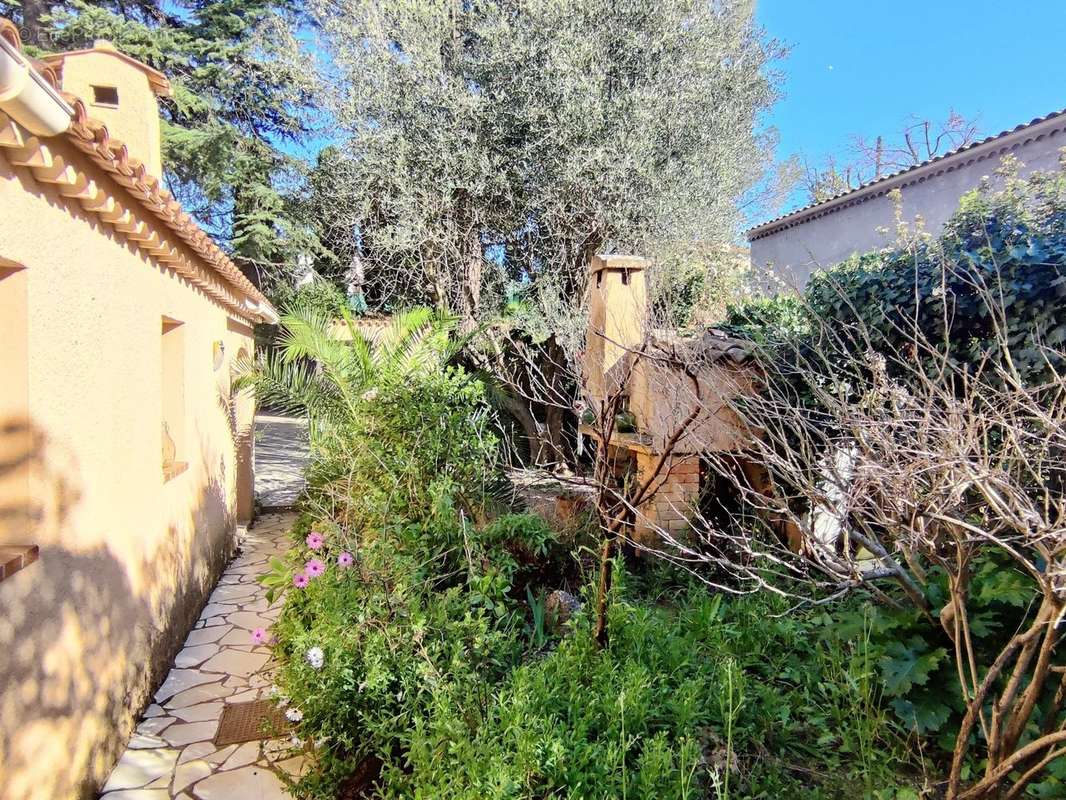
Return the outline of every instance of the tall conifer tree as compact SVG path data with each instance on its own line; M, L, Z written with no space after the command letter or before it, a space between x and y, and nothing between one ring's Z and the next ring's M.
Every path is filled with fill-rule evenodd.
M296 0L61 0L0 0L0 14L20 23L28 52L41 53L89 47L95 39L109 39L123 52L165 73L172 82L174 96L162 99L164 176L170 189L222 243L227 243L248 274L259 277L290 257L285 248L294 235L285 200L286 189L303 165L294 155L311 135L311 71L298 36L305 23Z

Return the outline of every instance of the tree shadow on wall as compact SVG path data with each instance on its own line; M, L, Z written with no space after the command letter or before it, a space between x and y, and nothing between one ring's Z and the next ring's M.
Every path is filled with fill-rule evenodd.
M79 498L78 490L58 464L49 464L46 458L47 438L43 431L24 417L11 417L0 421L0 538L0 542L8 544L31 544L30 540L22 541L30 532L35 531L43 524L47 508L63 521ZM34 482L35 494L31 495L30 481Z
M183 543L172 535L150 552L122 560L100 535L80 537L76 519L84 488L76 458L28 419L0 420L0 486L5 490L0 503L0 541L40 544L40 559L0 583L0 768L5 800L93 797L122 751L139 711L162 680L228 554L229 544L190 534ZM199 490L189 518L195 532L226 505L223 487L214 479ZM145 521L152 529L158 525L156 519ZM18 487L33 487L19 495Z

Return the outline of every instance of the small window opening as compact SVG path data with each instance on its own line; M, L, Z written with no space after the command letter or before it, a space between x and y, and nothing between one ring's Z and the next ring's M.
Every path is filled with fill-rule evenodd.
M188 465L182 458L185 454L185 392L184 369L185 349L182 322L165 317L162 319L161 378L162 402L162 463L164 480L170 480L185 471Z
M32 475L43 460L43 432L31 420L29 410L28 381L29 377L28 336L29 306L27 300L27 271L21 265L0 257L0 377L0 502L0 582L38 559L38 546L31 541L37 532L37 522L44 509L39 494L32 491Z
M119 102L118 90L117 87L105 86L96 86L92 86L94 104L98 105L118 107Z
M603 270L596 272L596 287L601 289L603 278Z

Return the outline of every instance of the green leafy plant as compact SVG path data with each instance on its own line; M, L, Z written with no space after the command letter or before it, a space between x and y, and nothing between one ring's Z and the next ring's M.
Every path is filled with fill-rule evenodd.
M729 306L726 319L721 326L726 332L739 337L750 339L765 347L793 341L810 333L810 321L807 308L801 299L794 295L785 293L770 297L757 297Z
M550 796L626 797L635 800L655 798L738 797L852 797L855 784L906 789L909 784L902 741L884 715L871 717L863 759L852 734L830 723L870 710L855 695L854 677L870 665L859 650L843 642L809 647L820 624L815 614L775 617L783 608L761 597L724 601L693 585L674 606L651 606L644 595L629 595L629 577L620 569L610 609L611 636L606 651L596 647L590 614L579 615L572 633L547 655L519 665L504 678L492 702L471 728L462 723L463 711L452 698L442 703L412 738L405 766L388 769L385 797L518 798L525 800Z
M531 616L530 635L531 645L536 651L544 647L548 640L545 625L545 605L543 596L534 597L531 589L528 585L526 589L527 601Z
M292 413L306 414L311 424L312 437L329 438L354 419L366 394L385 381L404 381L419 372L439 369L455 351L457 344L450 339L455 320L425 308L417 308L395 314L386 326L373 336L363 330L346 306L323 305L312 298L301 297L281 316L277 350L236 366L235 386L253 388L260 399Z
M858 256L813 277L805 294L810 311L829 326L863 325L870 333L870 347L889 354L912 346L916 331L935 348L924 357L950 353L951 358L976 370L989 358L1008 359L1023 379L1036 384L1064 364L1057 350L1066 342L1066 318L1062 311L1066 288L1066 175L1060 172L1035 173L1024 179L1016 178L1014 164L1009 162L997 172L1005 187L996 190L991 183L963 197L959 209L936 239L910 239L891 249ZM986 298L991 291L999 300L997 313L992 313Z
M293 568L280 558L274 556L269 559L269 571L259 578L259 582L267 588L266 599L271 604L280 596L281 592L291 584L293 576Z

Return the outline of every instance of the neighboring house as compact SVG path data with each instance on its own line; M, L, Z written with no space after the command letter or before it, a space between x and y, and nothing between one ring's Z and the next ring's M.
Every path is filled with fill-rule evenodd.
M112 766L234 548L236 524L252 516L252 398L231 388L231 364L239 355L252 353L254 323L277 321L274 309L162 186L157 96L169 93L167 78L100 41L94 48L30 62L22 55L15 25L0 19L0 555L0 794L7 800L59 800L92 796Z
M788 285L801 289L815 270L831 267L855 253L869 252L891 244L895 237L896 209L889 192L900 190L903 219L911 224L920 215L926 232L939 233L965 193L977 187L985 177L992 177L1005 156L1013 156L1020 164L1019 174L1060 169L1060 150L1066 146L1066 111L1060 111L947 153L920 164L880 178L822 202L815 203L752 228L747 233L751 251L751 264L756 271L771 270Z

